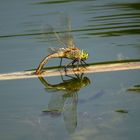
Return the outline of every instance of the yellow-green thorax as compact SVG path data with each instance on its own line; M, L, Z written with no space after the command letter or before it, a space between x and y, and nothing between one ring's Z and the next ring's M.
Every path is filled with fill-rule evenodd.
M89 54L85 51L83 50L78 49L80 48L68 48L64 49L63 50L61 49L58 53L54 54L56 58L57 57L66 58L74 60L76 59L79 60L84 60L88 59ZM53 55L49 56L52 57L52 56Z

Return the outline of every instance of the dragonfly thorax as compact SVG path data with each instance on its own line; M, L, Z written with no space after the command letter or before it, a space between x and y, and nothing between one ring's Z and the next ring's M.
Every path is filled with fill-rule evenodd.
M76 48L66 48L63 54L64 54L65 58L71 59L74 60L84 60L88 59L88 53L86 51L82 50L79 50L81 49L74 47Z

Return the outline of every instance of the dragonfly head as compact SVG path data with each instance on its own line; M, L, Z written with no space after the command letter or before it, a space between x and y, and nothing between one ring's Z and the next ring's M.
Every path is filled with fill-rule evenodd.
M89 55L88 52L87 52L83 50L81 52L81 59L84 60L88 59Z

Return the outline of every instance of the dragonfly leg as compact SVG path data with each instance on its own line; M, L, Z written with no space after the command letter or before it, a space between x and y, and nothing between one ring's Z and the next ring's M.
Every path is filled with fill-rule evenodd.
M86 66L90 66L83 60L80 61L83 62Z
M73 60L75 61L72 63L73 69L74 67L74 63L77 62L76 66L78 71L79 67L79 62L81 61L77 60Z
M80 79L84 79L83 78L84 73L83 72L80 76Z
M60 70L61 78L61 79L64 83L64 79L62 74Z
M83 65L83 61L80 61L82 67L86 69L86 67L84 63Z
M68 81L66 80L65 80L61 72L60 71L61 76L61 80L64 82ZM76 77L68 75L65 74L65 76L66 76L73 79Z
M64 75L66 76L73 79L76 78L76 77L68 75ZM64 81L66 81L65 79Z
M74 59L73 61L64 66L65 75L67 75L67 67L71 65L71 63L73 67L75 65L73 65L76 61Z
M64 58L60 58L60 68L62 65L62 59Z
M79 67L79 63L80 61L78 59L77 64L77 70Z
M72 63L75 64L73 63L77 62L76 66L77 68L77 70L79 70L79 66L80 60L76 60ZM79 78L79 74L76 74L74 70L74 65L71 66L73 66L73 70L76 77Z
M78 79L82 79L84 74L85 73L82 73L78 74L80 73L76 74L75 72L75 75Z
M77 60L73 60L72 62L72 66L74 70L74 63L78 61Z

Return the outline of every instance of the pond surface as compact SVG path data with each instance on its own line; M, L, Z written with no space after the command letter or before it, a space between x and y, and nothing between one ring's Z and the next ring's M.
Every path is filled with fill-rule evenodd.
M140 101L140 94L139 90L131 90L135 87L139 88L140 82L140 70L127 70L129 71L110 72L106 73L86 74L82 76L65 77L55 77L18 80L0 81L0 140L28 140L32 139L37 140L59 140L102 140L106 139L110 140L114 139L127 140L140 140L140 125L139 121L140 115L140 111L139 107ZM57 29L59 16L66 15L71 18L72 31L76 44L79 48L89 51L90 56L86 63L95 62L100 62L117 60L136 59L140 59L140 3L138 0L112 1L106 0L102 1L90 0L26 0L6 0L0 2L0 73L4 73L27 70L36 68L43 57L47 54L47 50L50 46L45 38L43 34L46 24L50 24ZM49 66L53 66L58 65L59 60L55 59L49 61Z

